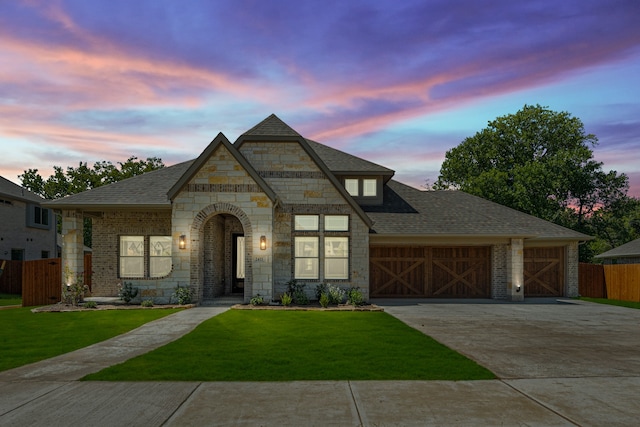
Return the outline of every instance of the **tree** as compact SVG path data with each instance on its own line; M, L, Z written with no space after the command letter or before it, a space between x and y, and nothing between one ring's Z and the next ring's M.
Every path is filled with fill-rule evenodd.
M163 168L164 164L160 158L152 157L145 160L140 160L132 155L124 162L118 162L119 167L107 161L96 162L91 169L86 162L80 162L77 168L67 166L66 171L61 166L54 166L54 173L45 180L38 172L38 169L27 169L23 174L18 176L21 181L23 187L47 199L51 200L78 193L158 169ZM91 247L91 219L85 219L84 234L85 245Z
M607 172L602 170L603 164L594 160L592 148L598 143L595 135L585 133L583 122L566 112L555 112L539 105L525 105L521 111L494 119L488 126L446 153L435 188L452 188L464 191L544 219L582 231L590 228L588 222L598 210L609 211L627 196L628 176L613 171Z

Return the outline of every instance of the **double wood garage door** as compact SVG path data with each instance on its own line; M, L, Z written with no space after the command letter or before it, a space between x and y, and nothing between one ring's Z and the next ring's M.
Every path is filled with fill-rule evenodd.
M491 298L491 247L400 247L372 246L370 250L370 287L371 297L384 297L461 298ZM564 287L564 248L527 248L524 253L525 273L525 296L562 296Z

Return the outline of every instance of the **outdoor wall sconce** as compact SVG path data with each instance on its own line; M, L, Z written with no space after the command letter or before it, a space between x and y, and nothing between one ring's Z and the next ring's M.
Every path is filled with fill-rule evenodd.
M186 237L184 234L179 237L179 249L183 250L184 249L186 248Z
M516 287L516 291L517 293L520 292L521 288L521 285L517 285Z
M265 237L264 235L260 237L260 250L266 250L267 246L267 244L266 235Z

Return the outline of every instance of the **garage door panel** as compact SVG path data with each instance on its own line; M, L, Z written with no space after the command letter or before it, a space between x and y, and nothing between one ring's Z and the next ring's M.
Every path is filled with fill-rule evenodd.
M483 298L490 297L490 280L491 274L490 247L448 247L444 248L422 247L370 247L370 288L372 297L400 297Z
M562 296L564 293L565 274L564 269L564 247L548 247L546 248L525 248L524 253L524 284L525 296Z

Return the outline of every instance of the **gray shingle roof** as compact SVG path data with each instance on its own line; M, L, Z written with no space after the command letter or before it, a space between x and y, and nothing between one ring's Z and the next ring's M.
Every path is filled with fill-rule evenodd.
M33 202L40 203L46 200L37 195L10 181L5 178L0 176L0 198L5 198L15 200L19 200L29 202Z
M350 173L357 174L371 174L392 176L394 171L385 167L341 151L319 143L312 140L306 139L309 146L313 149L332 172L336 174L346 174Z
M615 258L636 257L640 257L640 239L636 239L598 255L595 256L595 258L603 259L604 258Z
M374 222L373 231L377 234L403 235L446 236L504 236L552 239L587 240L588 236L535 217L460 191L421 191L392 180L387 184L388 190L393 192L402 200L412 207L416 212L398 212L398 206L390 206L381 208L365 209Z
M300 137L300 134L285 123L274 114L271 115L244 133L243 136L291 136Z
M53 208L61 208L65 207L76 208L154 208L171 207L167 194L170 189L187 170L193 161L189 161L143 174L81 193L48 202L44 205Z

